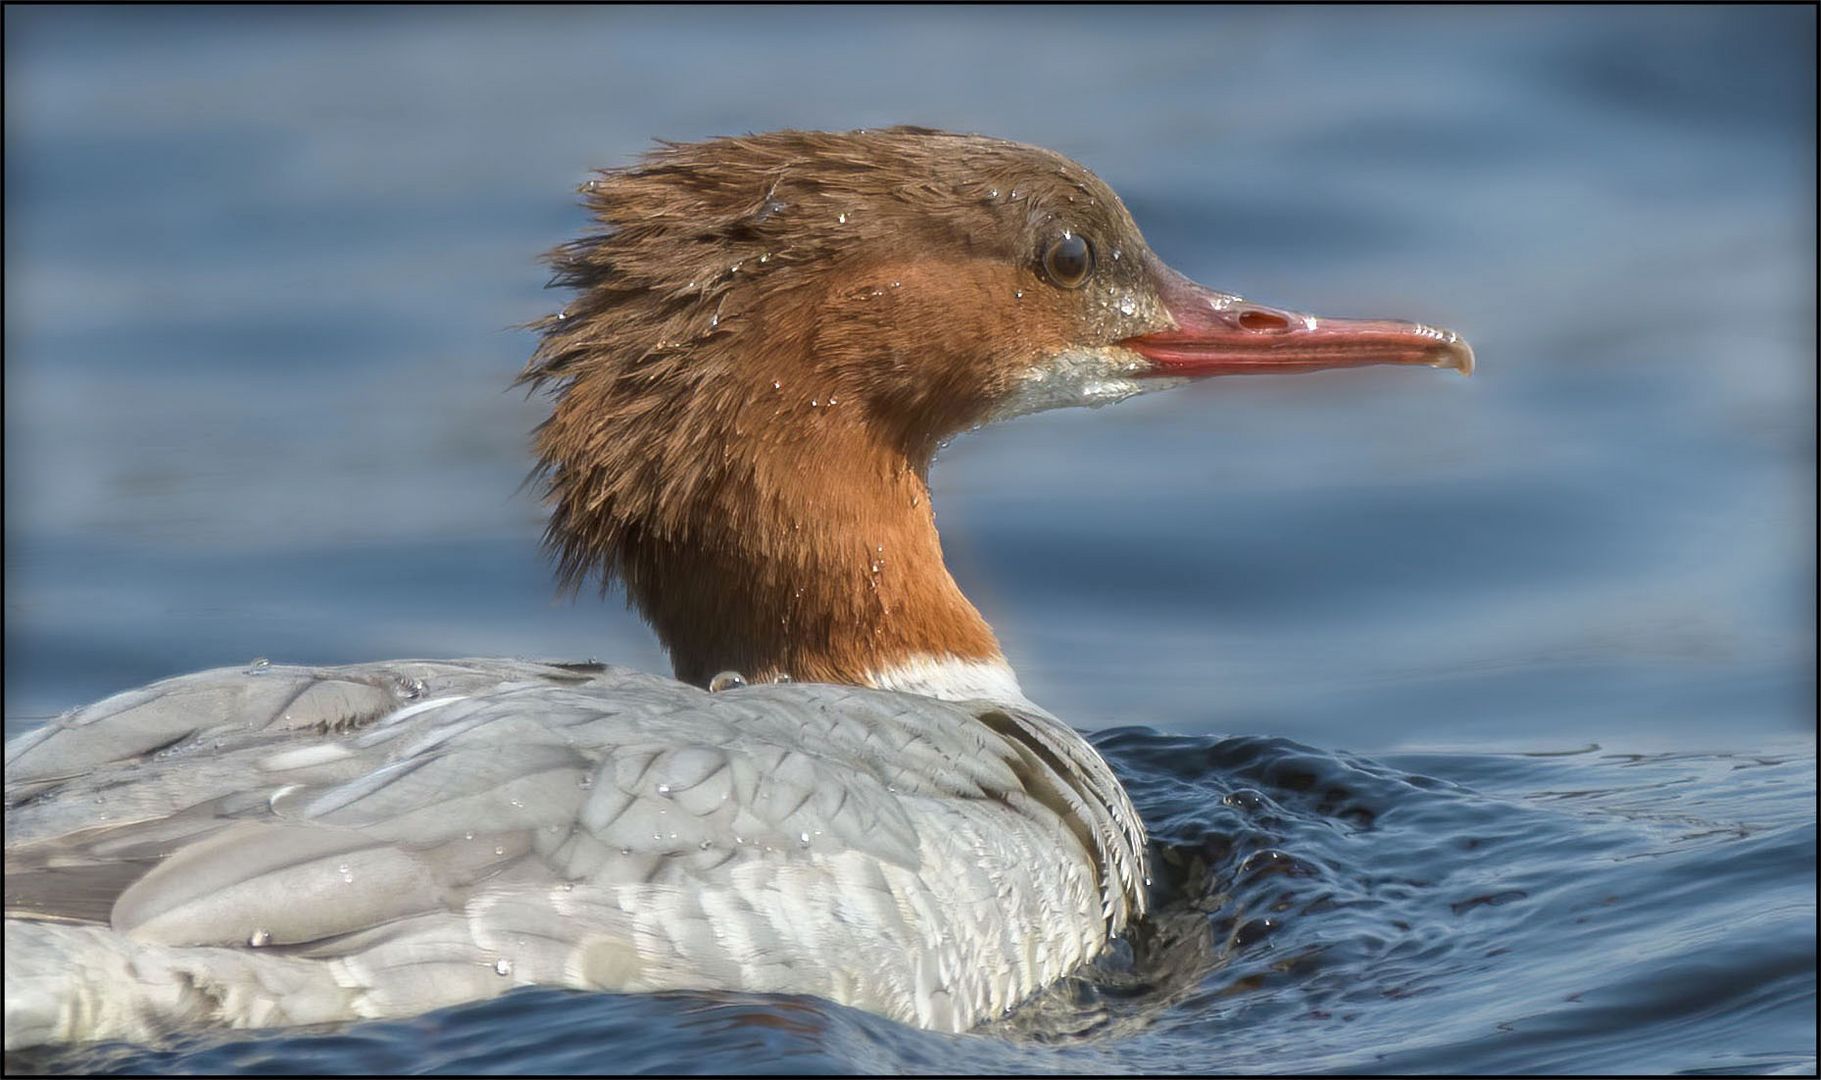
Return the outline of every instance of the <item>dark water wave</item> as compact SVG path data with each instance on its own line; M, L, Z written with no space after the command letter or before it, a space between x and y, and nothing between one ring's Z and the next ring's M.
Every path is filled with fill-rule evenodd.
M1386 1071L1405 1072L1814 1071L1812 1020L1815 964L1813 754L1614 754L1593 746L1554 754L1416 754L1376 761L1276 738L1175 736L1129 727L1098 735L1153 830L1155 912L1098 962L982 1032L959 1037L932 1034L813 999L727 994L608 995L533 989L416 1018L301 1032L183 1035L157 1048L106 1046L8 1060L9 1071L448 1072Z

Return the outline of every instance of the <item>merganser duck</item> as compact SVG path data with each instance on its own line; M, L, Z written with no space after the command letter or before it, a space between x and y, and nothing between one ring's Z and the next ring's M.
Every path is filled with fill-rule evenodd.
M221 670L172 679L72 712L6 745L6 1047L98 1039L145 1040L177 1027L287 1025L409 1015L531 984L623 991L710 989L811 994L935 1030L964 1031L1001 1014L1094 957L1146 908L1146 831L1118 780L1086 739L1026 699L991 630L945 570L925 477L941 442L978 424L1065 405L1100 405L1201 377L1394 363L1471 370L1473 353L1454 333L1412 323L1313 318L1194 285L1159 262L1114 192L1076 162L1016 142L907 127L846 133L788 132L669 145L583 186L603 228L553 252L555 283L579 290L571 306L537 325L543 336L522 381L552 391L553 412L535 435L551 512L547 537L564 583L620 583L670 651L676 680L599 665L477 660Z

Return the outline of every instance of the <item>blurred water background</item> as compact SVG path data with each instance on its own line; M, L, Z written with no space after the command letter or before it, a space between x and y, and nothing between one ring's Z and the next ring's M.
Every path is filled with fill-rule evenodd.
M1165 261L1204 283L1300 311L1416 318L1461 329L1480 352L1476 378L1393 370L1218 381L1101 410L1049 413L971 435L947 449L932 478L950 565L999 632L1030 696L1101 738L1159 837L1161 915L1127 950L1001 1027L964 1038L933 1036L813 1000L527 992L409 1022L81 1051L30 1067L274 1071L949 1070L1813 1071L1815 1067L1815 15L1812 7L1599 9L7 9L6 13L5 718L8 735L110 692L206 666L472 655L590 658L664 671L656 643L620 602L554 600L525 477L539 402L507 388L533 344L520 325L560 305L535 257L584 227L572 190L591 168L625 163L658 138L912 122L1032 141L1080 159L1117 189Z

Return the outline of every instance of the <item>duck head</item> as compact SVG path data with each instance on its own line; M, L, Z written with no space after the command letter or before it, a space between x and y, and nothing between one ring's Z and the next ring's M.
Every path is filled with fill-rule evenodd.
M716 671L894 687L953 697L1017 694L994 635L943 567L925 477L935 449L950 436L982 423L1064 405L1098 405L1203 377L1387 364L1472 369L1472 351L1453 333L1414 323L1320 318L1264 306L1193 283L1159 261L1115 193L1081 165L1041 148L980 136L896 128L845 133L787 132L661 146L635 165L602 172L581 190L601 228L553 252L554 284L578 290L569 307L537 324L543 338L522 380L554 390L553 414L535 435L551 513L547 537L565 583L620 581L666 644L680 679L704 684Z

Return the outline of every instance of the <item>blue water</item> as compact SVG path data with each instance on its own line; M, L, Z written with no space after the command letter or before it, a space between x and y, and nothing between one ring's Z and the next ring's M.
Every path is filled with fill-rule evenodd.
M661 671L662 653L619 602L556 601L537 549L539 506L519 490L540 405L506 389L532 344L517 326L556 307L535 256L583 227L571 190L593 166L625 163L653 138L912 122L1021 138L1076 156L1119 189L1158 253L1190 277L1264 302L1327 314L1408 316L1463 330L1481 355L1476 378L1391 370L1213 382L1103 410L1046 414L971 435L946 450L932 477L949 562L999 632L1030 696L1099 736L1158 840L1158 913L1109 958L997 1027L964 1037L935 1036L811 999L525 992L408 1021L79 1050L8 1067L178 1071L1815 1071L1815 17L1811 8L1713 9L150 11L6 10L6 730L165 675L253 659L323 664L395 656L592 656Z

